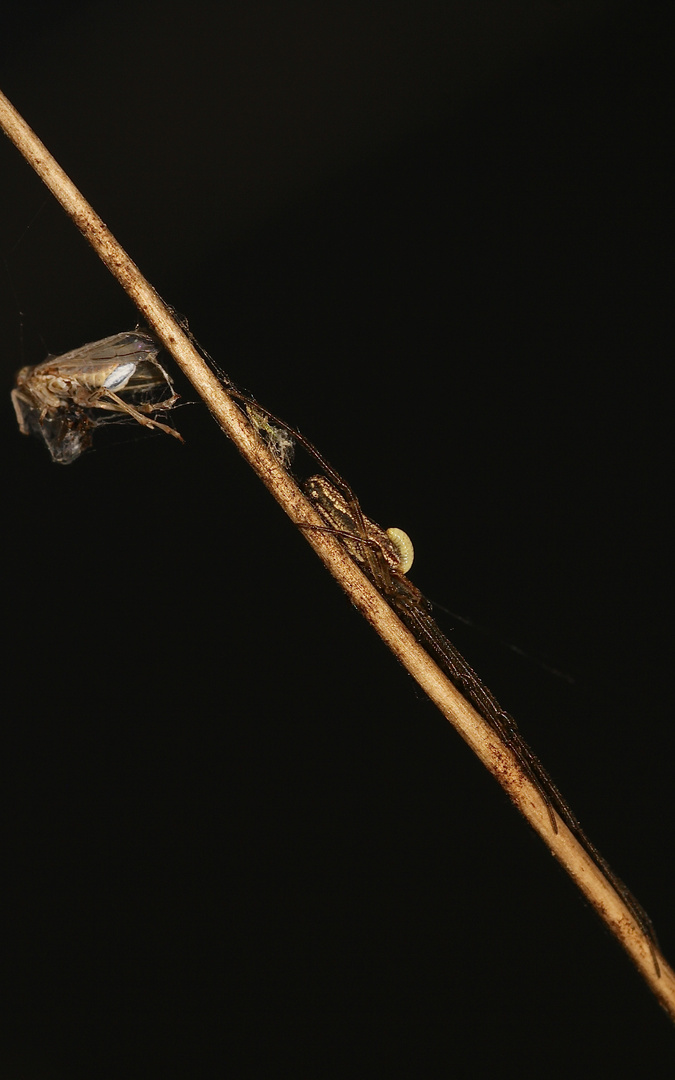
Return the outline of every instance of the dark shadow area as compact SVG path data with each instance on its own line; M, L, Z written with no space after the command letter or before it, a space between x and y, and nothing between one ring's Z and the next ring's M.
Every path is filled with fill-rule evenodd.
M351 483L371 518L409 531L418 556L410 577L433 600L486 626L487 638L440 612L438 620L517 721L593 839L652 916L667 956L674 960L673 759L668 488L671 327L669 32L667 15L621 3L594 17L512 32L460 22L468 50L488 41L495 70L453 81L444 69L459 50L451 19L425 4L423 34L411 6L397 3L398 33L362 17L307 27L298 3L293 26L266 10L235 27L231 9L197 5L193 29L174 19L154 42L130 22L128 53L92 90L72 72L54 87L41 33L31 54L24 20L19 55L4 87L168 301L188 317L194 334L235 381L309 436ZM19 436L8 401L14 369L135 325L135 312L72 227L5 141L0 245L12 278L0 287L5 397L2 428L6 517L6 762L9 1017L18 1076L432 1076L441 1070L482 1078L515 1058L520 1076L540 1077L553 1059L565 1075L671 1076L672 1029L627 960L487 774L358 617L178 376L185 405L173 413L186 444L129 425L95 433L94 448L70 467L53 466L39 442ZM195 102L218 129L218 146L182 161ZM250 102L251 73L277 57L287 34L295 59ZM104 6L85 4L86 24L58 45L69 58L103 20ZM248 42L236 72L214 67L215 39ZM295 70L316 72L316 94L281 92ZM190 48L189 75L168 59L182 34ZM137 71L143 116L127 112ZM571 675L575 683L550 678L537 658ZM350 108L338 109L343 86L357 86ZM113 40L126 28L111 14Z

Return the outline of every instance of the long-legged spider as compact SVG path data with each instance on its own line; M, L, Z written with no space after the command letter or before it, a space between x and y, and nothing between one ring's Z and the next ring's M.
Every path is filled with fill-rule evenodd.
M427 649L450 680L509 749L544 803L553 832L558 833L557 815L564 823L624 903L648 942L657 976L661 974L656 952L658 941L650 918L622 880L617 876L583 829L579 821L548 772L522 736L514 718L504 709L463 656L442 632L433 617L431 605L406 575L412 564L412 545L406 534L397 529L385 530L366 516L350 486L306 437L234 386L221 372L216 372L224 379L228 392L243 405L254 426L271 448L284 468L291 470L289 437L300 445L318 465L323 474L310 476L301 486L325 522L323 526L303 525L304 529L320 529L336 536L382 596L396 612L418 642Z

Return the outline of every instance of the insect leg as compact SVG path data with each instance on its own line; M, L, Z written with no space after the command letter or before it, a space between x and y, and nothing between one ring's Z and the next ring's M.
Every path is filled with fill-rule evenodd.
M128 403L111 390L106 389L96 402L94 407L112 411L126 413L142 425L153 429L157 429L171 435L184 443L182 435L175 429L156 420L150 418ZM111 399L112 404L107 402L106 398Z

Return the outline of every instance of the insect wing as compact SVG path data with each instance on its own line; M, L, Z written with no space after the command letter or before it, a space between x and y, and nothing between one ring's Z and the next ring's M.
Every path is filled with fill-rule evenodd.
M134 331L122 333L84 346L47 362L58 375L78 381L91 388L100 387L114 391L133 405L151 405L164 408L171 407L166 399L175 399L172 379L156 359L160 349L159 343L149 334Z
M121 382L116 385L114 375L120 367L125 372L128 379L140 362L149 361L153 363L161 347L150 335L138 332L125 332L88 344L59 356L51 357L33 369L33 377L39 377L48 373L91 387L109 385L112 378L112 388L118 389Z
M136 331L130 331L111 336L85 345L58 356L50 356L40 367L49 365L62 370L78 370L82 372L97 370L103 366L112 367L116 361L123 362L132 359L154 359L160 350L159 344L151 335Z

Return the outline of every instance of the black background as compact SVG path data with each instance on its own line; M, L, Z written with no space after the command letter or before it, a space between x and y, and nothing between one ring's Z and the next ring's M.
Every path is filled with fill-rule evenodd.
M68 14L29 5L2 36L3 87L152 281L231 378L310 436L353 485L371 517L409 530L418 551L412 578L431 599L487 627L486 637L441 612L438 619L518 721L595 841L652 915L667 956L675 956L668 439L671 413L671 28L661 10L644 4L260 3L72 7ZM4 742L9 913L4 929L10 997L7 1075L27 1077L274 1075L490 1075L515 1065L520 1075L672 1075L673 1029L626 958L489 776L361 620L197 402L174 414L187 445L124 426L99 433L94 450L68 468L51 465L44 447L17 434L8 394L17 367L136 325L136 312L8 142L1 142L0 249L11 269L0 288L4 390L6 678ZM502 638L575 678L571 684L509 650Z

